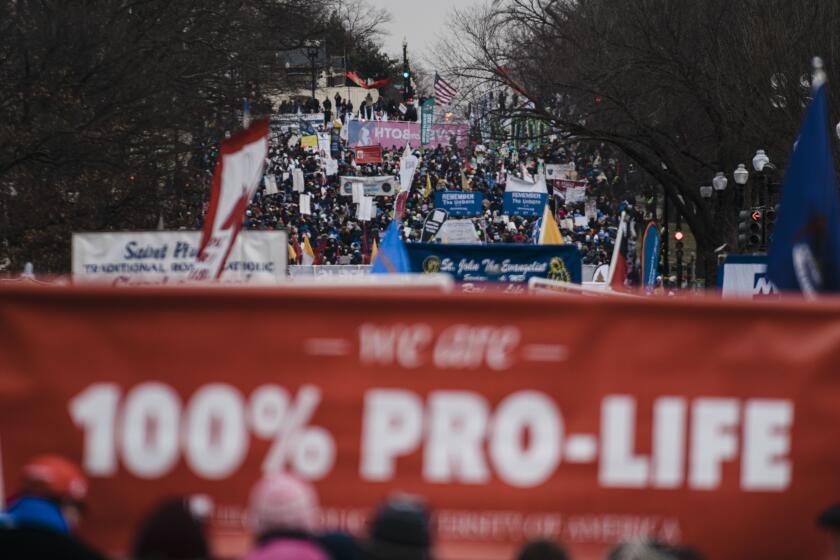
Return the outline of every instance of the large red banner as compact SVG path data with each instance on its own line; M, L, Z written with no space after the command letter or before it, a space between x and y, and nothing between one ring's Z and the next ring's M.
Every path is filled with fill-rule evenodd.
M427 292L302 290L22 288L0 289L0 444L6 494L14 491L18 469L29 457L44 452L59 452L81 462L91 479L91 501L85 536L108 551L125 551L139 516L162 495L205 493L215 502L214 537L224 553L241 551L244 506L249 488L263 470L288 469L314 482L321 496L325 524L362 531L369 508L395 489L425 495L434 509L441 558L510 558L514 547L530 537L549 536L563 540L579 559L599 558L614 542L649 537L696 547L709 558L817 558L829 543L813 524L817 514L840 496L840 375L840 304L636 300L550 296L458 295Z

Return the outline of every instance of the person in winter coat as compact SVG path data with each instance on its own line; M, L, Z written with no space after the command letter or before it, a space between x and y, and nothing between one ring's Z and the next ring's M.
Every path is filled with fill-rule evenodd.
M378 508L371 522L368 539L365 546L365 560L432 560L432 537L430 513L425 505L419 499L409 496L395 496L388 500Z
M0 556L5 560L37 558L92 560L99 560L104 558L77 539L73 533L80 522L88 490L87 480L79 468L72 462L58 455L42 455L31 460L23 469L21 490L17 496L11 500L10 506L0 514Z
M329 556L319 544L314 536L319 515L319 507L317 495L312 486L289 474L277 473L265 477L256 483L251 491L249 503L248 523L256 541L254 549L246 556L244 560L329 560Z
M131 556L132 560L204 560L211 557L209 545L205 533L205 520L209 515L212 507L207 497L196 496L189 498L183 497L168 499L160 503L143 519L136 534Z

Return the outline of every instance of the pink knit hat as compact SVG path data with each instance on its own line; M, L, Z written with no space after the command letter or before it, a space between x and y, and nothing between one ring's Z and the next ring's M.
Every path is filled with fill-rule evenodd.
M278 473L265 476L255 484L250 493L249 512L249 524L253 532L258 535L273 531L293 531L312 532L316 529L320 512L317 494L311 485L291 475L284 473Z

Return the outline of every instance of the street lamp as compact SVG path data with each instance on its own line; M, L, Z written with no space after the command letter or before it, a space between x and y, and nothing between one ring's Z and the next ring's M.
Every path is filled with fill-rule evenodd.
M721 192L725 190L728 184L728 180L723 172L717 172L712 182L714 190L718 192Z
M763 172L765 166L770 163L770 160L763 149L758 149L752 161L753 166L756 172Z
M836 133L839 140L840 138L840 122L838 122L838 124L836 126Z
M739 164L737 169L735 170L733 174L736 185L742 186L746 184L749 177L749 173L744 164Z
M320 40L311 40L306 42L306 47L307 55L311 63L311 96L313 100L315 99L316 85L316 63L319 57L321 44Z

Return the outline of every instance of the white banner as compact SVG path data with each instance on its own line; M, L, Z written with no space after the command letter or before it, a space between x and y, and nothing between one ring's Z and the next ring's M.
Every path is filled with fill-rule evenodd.
M463 219L455 220L449 219L443 223L441 227L435 236L435 239L443 243L450 244L480 244L481 242L475 227L472 221L468 219Z
M547 189L545 179L542 175L538 176L536 181L532 182L521 179L511 175L507 179L505 192L547 193Z
M566 164L546 164L545 167L546 176L547 180L552 180L552 181L568 179L568 175L567 171L568 169Z
M360 176L342 176L340 179L340 194L344 196L353 196L353 185L360 183L363 185L365 196L373 197L378 196L391 196L396 195L399 191L399 178L391 176L359 177Z
M766 256L738 256L728 256L719 273L722 277L721 288L721 296L727 298L753 298L778 294L778 289L767 279L766 270Z
M292 129L298 130L302 124L310 127L314 129L320 125L324 125L324 113L283 113L272 115L271 120L271 128L273 132L287 132Z
M74 233L72 239L72 270L74 282L93 281L106 282L116 285L151 285L180 284L188 281L188 275L194 269L201 233L196 231L156 231L152 232ZM221 278L223 282L260 283L277 283L285 276L287 267L287 235L282 231L243 232L237 237Z
M374 217L373 203L374 199L370 197L364 196L360 200L358 207L357 218L361 221L369 221Z
M301 193L299 195L299 210L301 215L311 215L310 195Z
M586 198L586 187L571 187L566 189L565 198L565 202L568 204L573 204L581 202L585 202Z
M292 169L293 191L301 193L304 192L304 186L305 184L303 171L299 168Z
M273 195L279 192L277 183L276 178L273 173L269 173L269 174L265 176L265 180L266 192L267 195Z

